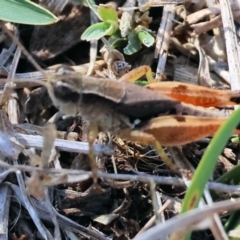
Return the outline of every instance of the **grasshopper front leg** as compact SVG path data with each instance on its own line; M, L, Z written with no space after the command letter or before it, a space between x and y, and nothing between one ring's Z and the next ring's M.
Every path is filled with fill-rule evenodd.
M89 155L88 155L90 160L90 164L92 172L92 176L93 180L94 188L98 188L98 180L97 165L95 159L94 149L93 147L95 139L96 139L99 132L98 130L98 126L95 122L91 122L88 127L88 135L89 151Z
M124 81L134 83L136 80L145 75L147 79L149 84L152 83L156 82L155 81L152 76L152 71L150 67L146 65L144 65L139 67L138 67L134 69L127 73L118 80L119 81Z

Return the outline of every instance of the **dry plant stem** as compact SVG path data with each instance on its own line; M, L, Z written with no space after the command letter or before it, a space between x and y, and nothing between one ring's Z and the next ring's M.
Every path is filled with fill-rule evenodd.
M210 218L212 219L211 224L209 227L212 231L212 232L215 237L215 239L224 240L226 240L226 234L221 223L218 215L216 214L215 214ZM169 148L171 155L175 161L175 163L180 161L185 163L184 169L190 169L192 173L196 171L195 170L188 161L182 152L180 148L176 147L171 147L173 148ZM207 203L210 205L212 202L212 200L208 191L206 190L205 189L204 195L207 200ZM184 176L183 175L183 179L187 187L190 183L188 179ZM201 209L205 207L205 204L203 200L202 199L199 205L200 209ZM181 235L177 232L173 234L170 239L174 239L178 237L177 236ZM188 231L188 229L186 229L186 234ZM182 234L184 233L181 230Z
M215 213L212 217L212 223L209 227L211 230L215 239L224 240L228 240L228 237L221 222L219 215ZM208 189L205 189L204 194L204 196L208 205L210 206L214 204L212 198Z
M17 122L17 103L15 99L11 99L11 96L13 87L13 83L9 78L4 88L0 101L0 105L2 108L9 99L8 106L10 120L13 122ZM8 186L2 186L4 187L0 188L1 192L0 194L2 199L0 208L2 208L0 212L6 214L5 216L5 220L1 219L2 226L0 226L3 233L1 237L3 237L6 229L4 228L8 226L8 221L6 221L8 218L8 212L10 204L10 198L11 191ZM19 59L21 52L21 51L18 47L15 53L13 61L11 67L10 72L10 79L13 75L14 76ZM1 120L4 121L1 123L3 128L5 127L3 127L5 123L2 116ZM4 129L8 131L10 130L8 129ZM2 133L6 133L3 130ZM8 231L6 231L7 235ZM8 238L9 237L5 238L8 239Z
M44 205L49 213L50 213L51 219L51 221L54 225L54 239L61 239L61 235L60 230L59 223L58 221L56 212L52 204L51 203L49 196L48 189L46 188L45 187L44 191L46 199L44 201ZM30 199L31 201L31 198Z
M13 83L12 78L13 80L15 74L18 63L21 53L21 49L18 45L16 52L15 52L11 67L9 72L7 85L5 85L4 92L7 92L7 98L9 99L8 106L9 123L15 124L18 123L18 117L17 113L18 105L17 100L13 98L14 99L8 98L11 96L12 88L11 88L6 91L6 90L9 82L12 86ZM40 220L41 219L35 218L36 214L30 203L28 198L26 195L24 180L22 175L20 172L16 172L17 176L18 183L20 187L22 190L22 195L25 199L28 206L27 208L31 217L34 218L33 220L36 226L44 238L46 237L44 236L51 238L49 239L53 239L51 235L48 231L42 224ZM18 165L17 159L13 159L13 161L14 165ZM13 92L14 95L16 95L16 92Z
M227 50L228 62L230 77L231 86L231 90L240 90L240 51L235 32L235 28L233 20L233 18L229 1L225 0L220 0L221 14L223 23L223 27L225 39L226 49Z
M42 136L43 135L44 127L39 126L27 123L23 123L25 124L19 124L13 125L13 130L17 132L18 133L22 133L28 135L38 135ZM79 135L78 133L74 132L70 132L68 135L66 140L70 140L75 141L78 139ZM64 131L57 131L57 137L55 138L64 139L66 132Z
M0 219L1 238L2 240L6 240L9 239L8 234L9 230L8 232L9 225L8 227L9 217L9 210L11 202L12 191L10 187L4 184L1 184L0 189L0 200L1 204Z
M90 60L89 67L87 73L87 75L91 75L92 74L94 70L94 66L97 56L98 41L97 40L93 40L89 43L91 43L90 48ZM93 25L93 24L98 22L98 18L94 12L92 11L90 11L91 25Z
M185 2L182 0L149 0L145 3L145 1L143 1L144 4L139 7L140 10L143 10L150 7L156 7L165 6L167 4L181 4ZM141 1L138 1L139 6L141 3Z
M11 67L7 81L4 87L3 92L1 96L0 103L0 105L2 108L11 97L11 95L13 88L14 82L13 84L12 78L13 78L16 71L17 66L21 53L21 51L19 47L18 47L14 55L14 58L12 62Z
M148 230L142 234L134 238L134 240L143 240L147 239L156 240L162 239L162 237L167 236L173 233L173 232L178 231L184 227L184 231L187 227L189 230L191 226L194 229L195 224L202 223L203 219L205 219L211 216L215 213L219 213L223 211L231 211L236 210L240 208L240 199L238 199L233 202L230 200L219 202L211 206L207 206L203 209L198 209L192 210L175 218L169 219L171 220L166 221L164 225L159 224ZM207 228L208 226L208 221L204 222L206 223L203 223L202 227ZM158 237L161 236L161 238Z
M150 191L151 195L152 203L155 219L156 224L160 223L161 222L160 219L159 214L158 216L159 206L157 199L156 192L156 183L150 179L149 183L150 187Z
M226 83L230 85L229 76L229 71L228 71L220 66L219 67L217 63L213 65L213 71L221 77Z
M213 29L213 31L215 38L218 48L219 58L224 58L225 54L225 43L223 38L223 34L221 34L222 29L219 28L221 27L217 27ZM217 3L213 0L207 0L206 2L208 7L214 6ZM215 17L211 15L210 14L210 19L212 19Z
M191 25L191 26L194 30L194 31L197 35L201 35L199 34L204 33L215 28L222 26L222 21L220 16L216 16L216 17L212 19L207 22L203 22Z
M21 50L25 55L28 59L34 66L38 71L42 73L43 76L45 76L45 74L43 70L39 66L35 60L33 58L27 51L25 48L11 32L6 28L5 24L1 19L0 21L0 25L4 31L13 41L14 42L19 46Z
M5 65L5 64L12 55L14 51L15 50L17 45L15 44L17 43L12 42L12 43L9 49L5 50L7 49L3 49L0 55L0 59L1 67Z
M186 19L186 22L190 25L191 25L198 22L204 18L209 16L210 15L216 15L220 13L220 7L219 5L215 5L211 7L209 5L209 1L206 1L208 6L208 8L203 9L188 15Z
M91 229L86 228L83 226L82 226L62 215L60 215L53 207L53 210L55 213L57 217L59 224L61 227L62 228L67 229L74 232L76 231L81 233L84 236L88 238L90 237L94 239L105 240L109 240L109 239L104 237L103 234L100 233ZM39 214L41 218L48 221L50 220L47 213L48 213L47 209L45 209L45 207L44 203L40 202L41 204L36 200L32 198L32 202L35 207L40 214Z
M174 17L174 13L175 5L173 4L166 4L163 9L163 14L160 26L158 32L156 46L154 56L155 54L155 58L159 57L157 69L156 71L157 77L165 72L165 68L167 57L169 44L172 27L172 20Z
M57 176L64 174L68 176L67 180L60 183L70 183L79 182L87 179L91 177L92 173L87 171L78 170L60 169L43 169L25 165L12 166L0 160L0 166L9 170L0 174L0 179L6 177L7 173L14 172L18 170L22 171L31 172L35 171L41 173L49 174L53 174ZM123 180L123 181L128 180L148 183L151 178L155 183L160 184L167 185L182 186L186 186L183 180L179 178L175 177L162 177L145 174L134 175L130 174L111 174L99 172L98 176L104 179ZM218 183L212 182L208 182L207 187L212 190L219 192L224 192L236 195L240 195L240 189L239 185L235 186Z
M154 223L156 219L155 218L157 217L153 216L138 233L136 236L140 235L154 225ZM159 208L158 214L160 214L168 207L171 202L171 200L167 200L160 209Z
M199 60L198 77L198 83L200 86L209 87L211 88L212 86L211 81L212 83L212 80L210 76L209 65L208 59L206 54L204 50L200 45L199 40L197 37L194 44L197 50L198 50L199 56Z
M21 88L25 87L28 88L40 86L43 84L40 84L39 80L46 82L47 80L47 76L53 76L55 72L55 69L61 65L57 65L53 68L51 68L47 70L45 70L46 75L43 76L41 72L37 71L36 72L20 73L15 74L15 78L14 81L16 86L13 88ZM72 67L75 71L81 75L85 75L90 65L88 64L82 64L84 65L74 66ZM102 69L104 62L103 60L98 60L97 62L96 60L94 67L94 71ZM0 78L0 88L3 88L6 83L7 79L5 78Z
M173 159L175 164L181 169L186 169L190 170L191 173L192 171L192 174L195 170L186 158L182 152L182 151L181 147L170 147L168 148L172 158ZM181 176L184 177L184 175ZM185 180L187 180L186 178Z
M85 154L89 153L89 144L86 142L80 142L67 140L61 139L56 139L54 143L54 147L61 151L73 152L78 153L85 153ZM31 148L32 147L38 149L42 149L43 147L43 136L29 135L17 133L16 132L15 136L19 143L27 148ZM94 147L94 153L98 155L101 153L106 153L104 154L110 155L113 153L113 149L110 147L99 144L94 144L93 149Z
M107 239L97 232L91 230L80 225L64 216L59 214L54 208L53 211L55 211L55 212L57 216L59 224L63 229L67 229L70 231L74 231L81 233L83 236L87 237L91 236L95 239L105 240ZM45 204L33 198L30 198L32 204L37 211L40 218L48 221L52 221L49 217L49 212L47 208L46 210ZM25 202L21 195L19 187L11 183L7 183L13 190L16 197L21 203L25 208L27 207Z
M26 191L24 179L23 180L22 173L19 171L17 171L16 174L20 190L21 198L23 199L25 206L25 207L27 210L32 219L38 230L44 239L54 240L53 239L53 238L49 231L45 227L42 223L36 212L29 199L30 198L26 196ZM15 160L15 167L17 163Z
M113 154L111 157L111 158L113 166L114 172L115 174L119 173L117 171L117 168L115 158Z
M45 126L43 130L43 147L41 155L42 165L43 168L47 168L48 167L49 159L50 154L51 156L51 151L54 145L54 142L57 136L57 132L54 125L52 124L48 124L50 125Z
M163 223L162 224L166 221L165 218L163 211L162 213L161 211L159 215L159 209L161 209L163 205L162 204L163 200L164 202L163 194L158 191L156 191L156 195L158 203L158 213L159 217L157 218L159 218L159 222Z
M8 107L7 111L9 116L9 119L12 124L17 124L19 116L18 115L18 103L16 99L17 98L17 94L14 90L13 92L13 86L14 84L12 80L14 77L21 54L21 50L19 46L18 45L16 52L15 52L11 67L8 77L8 81L4 88L4 92L5 90L7 85L10 84L10 88L8 94L9 94L8 99L9 99L8 103ZM12 94L12 98L11 96Z

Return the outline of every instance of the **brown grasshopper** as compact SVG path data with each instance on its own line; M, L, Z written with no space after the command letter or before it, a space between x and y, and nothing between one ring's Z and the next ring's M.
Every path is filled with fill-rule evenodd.
M128 82L111 80L73 74L66 74L71 72L71 68L64 69L59 68L56 77L50 78L47 84L48 91L54 105L62 112L70 115L74 115L78 113L86 120L90 121L89 136L89 142L91 146L99 131L110 131L121 137L145 144L152 144L160 154L164 155L161 145L170 146L183 145L207 136L214 134L219 127L225 120L225 114L221 117L222 112L218 110L209 110L204 108L200 108L187 104L175 99L143 87L138 86ZM178 170L171 162L165 162L171 169ZM198 117L182 115L197 115ZM168 161L166 157L162 160Z

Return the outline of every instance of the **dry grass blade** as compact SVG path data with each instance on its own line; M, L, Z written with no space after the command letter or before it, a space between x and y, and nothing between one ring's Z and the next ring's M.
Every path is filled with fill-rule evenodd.
M204 220L215 213L219 213L225 210L225 211L229 211L236 210L240 208L240 200L238 199L234 202L228 200L216 203L215 204L211 206L207 206L203 209L199 209L193 210L176 218L171 219L166 222L165 224L160 226L158 225L152 228L139 236L135 237L134 240L139 240L150 239L155 240L159 239L159 236L163 237L167 236L172 233L181 229L188 230L192 227L196 229L198 224L200 224L201 229L208 228L209 221L204 222ZM180 223L184 221L184 226ZM197 225L194 227L195 223Z
M56 138L57 134L56 130L54 125L50 124L43 129L43 139L44 139L43 143L43 147L41 155L42 161L42 166L43 168L47 168L49 164L49 156L51 155L51 151L54 145L54 142Z
M7 185L1 185L0 188L0 200L1 204L0 209L1 207L0 214L0 220L1 238L4 240L10 239L9 238L8 234L8 230L9 224L8 226L9 220L9 211L11 203L11 197L12 193L11 188Z
M161 23L158 31L156 43L155 54L155 58L159 57L158 62L158 64L156 72L158 74L156 78L160 78L161 76L165 71L165 66L167 58L169 45L171 32L172 30L172 23L174 16L174 12L176 5L172 4L171 5L167 4L166 4L163 9L163 14Z
M56 139L55 144L54 142L54 147L61 151L71 152L80 153L86 153L86 155L89 151L89 144L86 142L80 142L67 140L61 139ZM15 136L19 143L20 143L27 148L31 148L32 147L38 149L42 149L43 147L43 142L44 140L42 136L30 135L16 133ZM112 147L111 146L107 146L100 144L94 144L94 148L95 154L100 155L98 154L104 153L110 155L113 151Z
M239 62L240 56L240 50L236 35L234 29L235 29L234 24L232 13L229 1L225 0L220 0L221 14L222 15L223 27L225 38L226 50L227 48L228 61L230 77L231 89L234 90L240 90L240 60Z
M97 232L84 227L69 219L64 216L60 215L59 213L55 212L57 216L59 223L60 227L67 230L80 232L84 236L89 237L87 236L91 236L97 239L106 240L106 238L102 235ZM40 217L44 220L51 221L49 217L49 211L46 207L44 203L40 201L33 198L29 198L32 204L37 211ZM14 194L16 197L25 208L27 208L26 202L25 202L23 197L22 197L20 188L16 185L9 183L8 182L9 186L13 189Z

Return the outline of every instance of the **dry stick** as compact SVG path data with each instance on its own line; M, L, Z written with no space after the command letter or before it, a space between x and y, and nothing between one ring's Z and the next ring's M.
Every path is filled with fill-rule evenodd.
M66 174L70 178L72 183L82 181L84 175L84 180L91 177L92 173L88 171L79 170L63 169L43 169L35 167L24 165L13 166L6 163L0 160L0 167L7 168L9 173L17 170L29 172L33 172L34 171L47 174L52 174L59 175ZM99 172L99 177L104 179L123 180L128 180L149 183L150 178L151 179L158 184L167 185L181 186L185 186L184 182L181 178L175 177L163 177L145 174L134 175L130 174L112 174ZM225 192L236 195L240 195L240 186L236 185L236 186L224 184L213 182L208 182L207 187L212 190L219 192ZM0 178L6 175L5 173L0 174ZM69 182L65 181L64 184Z
M209 227L213 233L214 237L217 239L222 240L226 240L226 234L221 223L218 215L216 214L212 214L214 215L210 218L212 219L211 224ZM181 159L185 164L187 163L188 168L186 168L191 170L191 172L194 172L195 170L187 160L180 148L176 147L173 147L169 149L172 156L174 160L177 159ZM204 195L207 201L208 205L211 205L213 201L211 199L210 194L207 188L206 188L204 192ZM205 207L206 205L203 199L201 199L199 206L200 209ZM190 182L185 178L187 177L183 176L183 180L184 180L187 186L189 186ZM177 232L173 234L176 235L181 234ZM188 229L186 229L186 234L188 231Z
M160 26L158 32L156 46L155 53L155 57L156 59L158 55L159 57L158 64L156 72L156 77L158 77L162 75L165 71L165 66L167 58L168 50L170 39L170 33L172 29L172 20L174 17L174 13L175 5L173 4L166 4L163 9L163 14Z
M89 151L89 145L87 142L83 142L73 141L61 139L56 139L54 145L58 150L63 151L79 153L83 153L87 154ZM32 147L38 149L42 149L43 147L43 138L42 136L34 135L29 135L17 133L14 134L16 135L14 135L18 142L26 148L30 148ZM112 155L114 151L111 147L100 144L95 144L93 145L95 154L98 155L102 153L109 155Z
M209 227L211 230L215 239L224 240L228 240L228 237L226 232L221 222L220 216L216 213L212 215L211 219L212 221L210 226ZM212 199L211 195L208 189L205 188L204 192L204 196L206 200L208 206L210 206L214 205L214 203ZM203 209L206 206L202 206Z
M136 236L140 235L141 234L151 227L152 227L155 221L156 217L157 216L152 216L151 218L137 234ZM158 213L158 215L162 213L169 205L171 202L171 200L167 200L159 210Z
M90 62L89 67L87 73L87 75L91 75L94 69L94 66L97 56L98 41L97 40L93 40L89 43L91 44L90 47ZM92 25L98 22L98 18L94 12L92 11L90 11L91 22L91 26Z
M218 56L220 60L222 58L225 57L225 44L223 36L221 33L222 29L218 27L214 27L216 28L213 28L213 31L217 47L218 47ZM206 2L208 7L214 7L216 5L216 1L214 0L207 0ZM215 17L211 15L209 16L210 20L211 20L215 18Z
M240 51L235 31L235 28L232 14L230 4L229 6L229 1L225 0L220 0L220 6L222 18L224 34L228 59L228 63L230 76L231 90L240 90Z
M26 51L24 47L12 33L6 28L4 23L0 20L0 24L2 27L11 38L18 46L17 50L14 56L12 67L8 76L8 79L12 79L14 77L19 59L22 50L27 57L32 63L36 68L38 70L45 76L44 72L38 65L28 52ZM30 215L35 223L37 227L40 231L42 235L45 239L53 239L51 235L38 218L36 214L34 209L29 201L29 198L24 194L26 194L24 181L23 177L20 172L17 175L18 182L20 187L22 184L22 195L25 199L25 201L28 206L28 210ZM10 122L13 123L18 123L17 110L17 102L14 98L12 103L10 99L9 107L9 111L11 112L10 118ZM61 234L60 235L60 230L59 225L57 221L56 214L52 215L52 220L54 224L54 237L55 237L59 238ZM6 84L4 90L9 93L9 89L8 84ZM18 166L18 164L17 160L14 160L14 165ZM13 82L10 80L11 91ZM50 213L52 209L52 206L50 206ZM48 208L50 204L47 204ZM47 191L44 192L47 193Z
M240 58L240 50L235 32L234 33L235 28L230 2L225 0L220 0L220 6L223 25L223 27L227 52L229 69L230 76L231 90L240 90L240 62L239 64ZM216 239L224 239L222 240L228 239L228 237L222 225L219 217L217 214L213 214L212 219L214 220L212 225L211 230L214 235ZM219 31L214 31L214 33L218 39L218 43L222 45L221 42L221 37L219 33ZM208 203L212 201L211 200L210 194L207 194L208 198ZM209 1L209 3L214 1L207 0Z
M166 221L164 225L159 224L148 230L142 234L134 238L134 240L146 240L144 239L158 240L165 236L167 236L172 233L181 230L184 224L184 229L189 229L193 230L197 228L199 223L203 225L199 227L203 227L207 229L209 221L201 221L204 219L208 218L214 214L215 213L219 213L223 211L231 211L238 210L240 207L240 199L238 199L233 202L230 200L215 203L215 204L211 206L207 206L203 209L195 209L188 212L180 215L176 218L171 218L170 220Z
M42 234L46 234L48 239L52 239L52 236L41 222L40 219L36 218L37 215L35 209L33 208L28 196L26 194L26 189L25 187L23 175L19 172L17 172L17 177L19 185L20 186L22 186L22 194L26 201L27 209L31 211L29 211L30 216L35 219L33 219L38 229L42 229ZM17 108L18 104L16 100L17 99L10 99L8 105L8 109L11 114L9 114L9 120L12 124L14 123L18 123ZM18 46L13 59L11 68L8 77L9 81L13 84L12 80L15 74L18 62L21 54L21 50L19 46ZM58 223L55 215L51 215L52 222L54 223L54 238L60 239L60 231ZM50 203L48 204L46 199L46 205L50 213L52 212L52 207ZM14 165L18 165L18 161L15 159L14 160L13 159ZM45 187L45 194L47 193L47 189ZM16 95L16 92L12 93ZM44 196L48 199L46 195Z
M15 35L10 32L12 31L10 31L6 28L5 24L1 19L0 21L0 25L4 31L13 41L14 42L19 46L21 50L27 58L39 72L41 72L43 76L47 76L46 75L44 71L38 64L34 59L27 51L23 45L19 42Z
M1 68L2 71L3 69L3 73L6 74L9 72L3 67L13 53L16 47L16 43L12 42L10 47L6 50L7 49L3 49L0 55L0 61L2 70Z
M17 67L21 55L21 51L20 47L17 47L17 49L14 55L14 56L8 77L8 81L4 88L3 94L4 95L5 90L6 92L6 100L8 100L8 108L7 110L11 124L17 124L18 122L18 103L16 99L17 98L17 94L13 89L14 84L12 80L14 77ZM4 98L2 95L2 99L4 99Z
M159 217L158 213L159 209L159 205L157 200L156 191L156 184L151 178L149 182L150 188L150 192L152 201L152 205L153 207L154 213L156 224L161 223L160 217Z
M13 86L13 82L9 78L3 90L0 101L0 107L2 108L6 103L8 100L8 109L11 105L10 112L9 117L10 117L12 121L17 121L16 115L17 111L16 112L17 107L17 103L15 99L11 99ZM8 194L12 195L11 190L8 186L2 186L0 194L1 196L1 203L0 208L1 208L0 212L4 213L8 213L5 216L4 221L1 217L1 228L4 233L7 228L8 228L8 217L9 219L8 210L11 202L9 197L4 195ZM21 51L18 47L15 53L11 66L9 76L14 76L18 62L20 57ZM10 99L11 100L10 104L9 106L9 104ZM13 159L14 162L17 159ZM2 223L6 222L5 223L5 224ZM10 189L5 189L8 188ZM6 229L4 228L7 227Z

